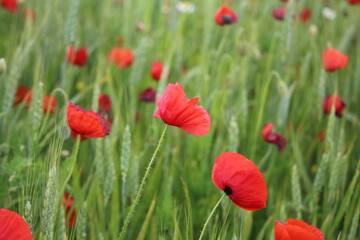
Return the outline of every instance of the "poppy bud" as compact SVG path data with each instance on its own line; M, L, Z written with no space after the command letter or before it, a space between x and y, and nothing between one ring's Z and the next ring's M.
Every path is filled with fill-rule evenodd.
M6 72L7 68L7 66L6 62L4 58L0 58L0 74Z

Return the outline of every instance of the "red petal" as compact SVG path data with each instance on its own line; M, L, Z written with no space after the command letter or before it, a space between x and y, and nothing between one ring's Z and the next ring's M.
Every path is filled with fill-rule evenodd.
M217 24L222 25L226 25L236 23L238 20L236 13L232 10L227 7L227 5L222 5L216 12L214 18L214 20Z
M31 231L28 225L24 219L21 216L15 212L5 209L0 209L0 239L3 240L33 240L32 236L31 235Z
M48 95L44 96L43 101L44 102L43 105L43 109L44 113L47 113L54 114L56 110L56 106L57 100L55 97L47 96Z
M274 123L268 123L264 125L262 132L262 137L264 141L267 141L268 140L268 136L269 136L272 130L274 125L272 124Z
M217 157L212 172L212 179L214 183L220 190L224 191L227 186L232 190L232 193L227 196L238 206L247 210L253 211L261 209L266 207L267 191L266 183L261 172L257 168L254 163L238 153L226 152Z
M288 219L286 226L287 231L292 240L305 240L303 239L310 240L323 240L324 236L322 232L317 228L306 223L300 220L294 219Z
M9 11L9 12L14 13L17 11L17 0L2 0L1 3L1 5Z
M132 51L128 49L123 49L118 47L114 47L110 52L108 58L109 61L114 63L120 68L125 68L132 65L134 57Z
M31 89L24 86L18 86L17 89L15 98L14 103L14 105L17 105L24 101L25 101L27 105L29 105L32 99L32 91Z
M335 49L329 48L323 52L322 60L323 62L323 66L327 71L332 72L337 70L346 68L348 61L348 56L343 54Z
M69 227L73 227L75 225L76 221L76 211L77 210L73 209L73 205L75 201L76 200L72 197L70 197L69 193L64 193L64 197L63 198L62 203L65 208L65 216L67 220L67 224Z
M275 240L291 240L290 236L289 235L286 230L286 225L283 223L279 221L276 221L275 223L274 230Z

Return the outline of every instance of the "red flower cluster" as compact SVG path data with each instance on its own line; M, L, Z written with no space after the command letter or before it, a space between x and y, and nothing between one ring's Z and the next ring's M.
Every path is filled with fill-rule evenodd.
M182 87L179 83L174 84L169 84L166 89L164 94L157 101L158 108L153 116L163 120L166 124L178 127L189 133L200 136L204 135L208 133L210 129L211 123L210 117L204 108L197 104L199 98L187 99Z
M10 12L13 13L15 13L16 12L18 7L17 0L1 0L1 5Z
M274 228L275 240L324 240L324 236L322 232L317 228L306 223L300 220L294 219L288 219L286 223L286 224L282 222L278 221L276 221Z
M83 47L76 50L73 46L69 46L67 50L67 61L77 66L82 67L86 65L88 56L87 48Z
M235 12L229 8L228 7L227 5L222 5L217 10L214 17L214 21L219 25L228 25L233 24L238 22L238 18Z
M340 96L336 95L329 95L328 97L324 99L323 106L323 110L325 114L330 114L332 106L336 107L335 108L335 113L337 117L341 118L342 116L342 111L345 109L346 105L341 99Z
M64 193L63 200L62 198L62 203L65 209L65 212L66 222L69 227L73 227L75 225L76 221L76 211L73 207L75 200L73 197L70 197L69 193Z
M33 240L30 228L26 222L20 215L15 212L11 211L7 209L0 209L0 240Z
M328 72L332 72L337 70L346 68L348 62L348 58L349 59L347 55L343 54L335 49L331 48L327 48L323 53L322 58L323 66Z
M133 52L129 49L114 47L110 52L108 58L109 61L115 64L120 68L125 68L131 66L133 62L134 58Z
M144 90L144 91L140 93L139 98L140 101L145 102L155 102L156 98L156 91L152 88L150 87Z
M240 154L230 152L226 152L217 157L212 172L212 179L216 187L225 192L236 205L246 210L253 211L261 209L266 207L266 202L268 193L267 190L266 183L262 174L251 160L249 160Z
M281 133L273 133L272 130L274 126L273 123L268 123L264 125L262 132L262 137L264 141L277 145L278 147L279 152L282 152L285 147L287 143L287 141L286 139L282 137Z

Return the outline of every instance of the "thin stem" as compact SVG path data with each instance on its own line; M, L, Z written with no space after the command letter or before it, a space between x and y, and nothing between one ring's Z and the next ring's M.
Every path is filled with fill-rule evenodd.
M207 219L204 225L200 235L199 240L201 240L202 239L206 229L206 227L210 221L210 220L212 217L215 211L224 197L227 195L225 194L223 194L216 204L207 218Z
M143 177L140 185L137 192L135 199L131 205L128 213L124 222L124 224L120 233L118 240L123 240L125 237L125 233L126 235L127 228L132 218L135 211L135 209L139 202L141 198L144 191L144 187L150 175L151 170L155 164L156 156L159 151L166 132L167 128L168 125L166 124L163 130L162 134L160 138L157 146L154 152L148 165L145 173Z

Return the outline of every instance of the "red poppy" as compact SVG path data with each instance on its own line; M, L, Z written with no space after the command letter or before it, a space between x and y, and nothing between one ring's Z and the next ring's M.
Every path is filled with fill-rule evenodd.
M142 92L141 92L139 96L139 100L143 102L155 102L156 98L156 91L152 88L150 87L148 88Z
M14 101L14 105L17 105L25 101L27 107L29 107L32 99L32 94L33 94L31 89L27 87L23 86L18 86L17 89Z
M262 137L264 141L277 145L279 152L282 152L285 147L287 143L287 141L286 139L282 137L281 133L273 133L272 130L274 126L273 123L268 123L264 125L262 132Z
M99 100L98 98L99 103L99 107L101 112L105 113L109 112L112 106L112 103L110 97L108 95L104 94L101 93L99 96Z
M153 62L153 63L151 67L150 74L151 76L154 80L159 81L161 78L162 73L164 69L164 67L162 63L157 61ZM169 73L168 77L169 79L170 75Z
M284 20L286 13L286 8L285 6L281 6L283 7L275 8L272 13L272 14L275 19L280 21Z
M348 56L344 54L343 54L335 49L331 48L329 48L324 51L322 56L323 66L327 71L332 72L337 70L346 68L348 61Z
M129 49L114 47L110 52L108 58L109 61L114 63L120 68L124 68L128 67L132 65L134 59L133 52Z
M252 161L237 153L229 152L225 152L218 156L215 161L212 171L212 179L216 187L225 192L236 205L246 210L253 211L261 209L266 207L267 191L266 183L262 174Z
M47 113L54 114L56 110L56 106L57 100L55 97L47 96L48 95L44 96L43 101L43 109L44 113Z
M35 10L34 10L30 8L27 8L23 10L23 16L24 20L28 20L32 22L34 22L36 19L36 14Z
M70 102L67 108L67 119L69 126L74 133L79 134L83 137L90 138L99 138L104 137L109 134L111 129L109 124L107 120L105 119L99 114L92 111L87 112L79 106L77 106Z
M294 219L288 219L286 223L286 224L282 222L278 221L276 221L274 228L274 230L275 240L324 240L324 236L323 234L319 229L300 220Z
M229 8L228 7L227 5L221 5L217 10L214 17L214 21L219 25L227 25L232 24L238 22L238 18L235 12Z
M300 14L300 20L305 23L310 20L311 16L312 16L312 12L311 9L307 8L306 8L302 9L302 10Z
M346 105L341 99L340 96L336 95L330 95L324 100L323 105L323 110L325 114L330 114L332 106L336 107L335 108L335 112L336 116L340 118L342 117L342 113L341 112L345 109Z
M348 3L353 5L358 4L360 4L360 0L348 0Z
M10 12L13 13L15 13L17 11L18 3L17 5L17 0L1 0L1 5Z
M0 209L0 239L3 240L33 240L30 228L26 222L20 215L15 212L11 211L7 209Z
M197 104L199 98L187 99L182 87L179 83L174 84L169 84L166 89L164 94L157 101L158 107L153 117L161 118L166 124L176 126L191 134L200 136L204 135L208 133L210 129L211 123L210 117L204 108Z
M81 67L86 65L88 56L87 48L83 47L76 50L73 46L69 46L67 50L67 60L74 65L79 66Z
M69 227L73 227L75 225L76 221L76 211L73 207L75 200L73 197L70 197L69 193L64 193L64 194L63 198L62 203L65 209L65 212L66 222Z

